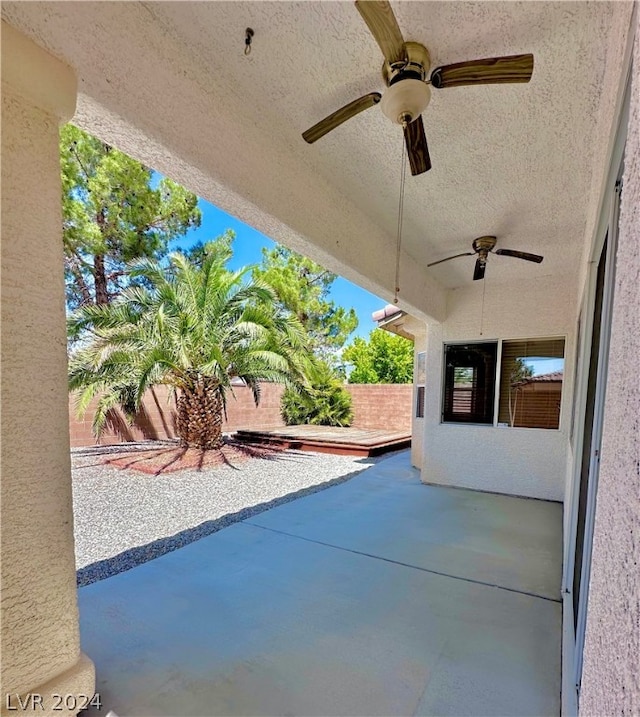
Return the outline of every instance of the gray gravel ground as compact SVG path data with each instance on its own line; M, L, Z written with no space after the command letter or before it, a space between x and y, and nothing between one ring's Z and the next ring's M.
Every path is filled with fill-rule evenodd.
M225 465L200 471L188 470L155 476L108 466L101 463L107 453L155 448L146 443L109 447L99 446L72 450L72 460L76 561L79 585L84 585L117 573L182 546L253 514L352 477L381 459L331 455L287 450L270 459L251 458L234 466Z

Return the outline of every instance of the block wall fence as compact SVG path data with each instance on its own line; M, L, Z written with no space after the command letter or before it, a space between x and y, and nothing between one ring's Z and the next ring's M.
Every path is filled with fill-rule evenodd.
M74 394L69 397L70 440L72 448L92 445L99 443L104 445L134 441L167 439L176 437L174 420L175 414L174 403L169 397L168 387L160 386L146 392L142 407L131 425L117 408L111 411L106 427L99 441L93 436L91 428L95 404L91 405L82 419L77 418L75 408L76 400ZM361 428L384 428L390 430L411 432L413 384L346 384L345 388L352 396L354 415L353 427ZM228 433L241 428L263 428L284 425L280 414L280 399L284 388L277 384L263 384L259 408L255 406L250 389L244 386L234 387L234 395L228 394L227 403L227 417L223 430Z

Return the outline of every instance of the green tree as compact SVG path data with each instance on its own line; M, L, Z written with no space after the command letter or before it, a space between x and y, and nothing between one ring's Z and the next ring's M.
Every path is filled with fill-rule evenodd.
M263 260L261 265L254 271L254 275L262 278L273 287L283 307L294 314L303 326L308 334L311 350L322 359L331 363L338 350L342 347L351 333L359 325L355 309L346 309L337 305L328 298L331 286L337 277L333 274L311 260L281 245L277 245L273 250L263 249Z
M527 364L524 359L520 357L516 357L513 361L510 371L510 384L513 385L532 377L534 372L533 367Z
M368 341L358 336L342 353L342 359L354 366L349 378L349 383L410 383L413 379L413 343L407 339L390 333L382 329L376 328L370 333Z
M224 267L231 253L228 242L205 244L201 264L194 263L182 252L170 254L165 266L151 259L139 259L131 267L132 277L143 279L144 285L129 285L113 303L81 307L69 319L70 335L80 332L90 341L73 354L70 363L69 390L80 390L77 413L82 414L94 397L100 396L94 422L94 431L100 432L110 408L123 405L131 411L137 408L145 391L154 385L163 384L173 387L177 395L177 431L183 446L209 449L222 446L222 425L227 393L232 389L231 379L239 377L252 389L256 406L260 398L260 380L296 385L304 382L308 369L308 357L303 329L295 318L278 310L274 292L264 281L248 278L248 269L231 272Z
M283 419L287 425L296 425L305 424L346 427L350 425L353 419L352 398L332 369L324 362L318 361L309 373L309 385L286 389L283 394L281 404L281 411Z
M469 367L454 367L454 384L467 384L472 383L473 379L474 372L473 368Z
M87 305L110 303L129 282L126 265L129 261L144 257L158 258L164 255L169 241L185 234L190 227L200 226L200 215L196 196L168 179L162 179L154 190L151 185L152 171L140 163L72 125L66 125L61 129L60 142L62 181L63 236L67 303L70 308Z
M528 365L523 357L516 357L512 362L509 371L509 387L508 391L509 409L510 425L514 427L515 423L516 409L519 391L521 383L534 375L534 370L532 366Z

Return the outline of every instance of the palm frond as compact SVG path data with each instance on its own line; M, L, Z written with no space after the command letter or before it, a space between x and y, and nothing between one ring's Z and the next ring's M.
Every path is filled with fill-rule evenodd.
M271 381L293 386L305 384L310 362L303 330L295 318L283 315L276 307L274 291L264 281L249 279L250 266L231 273L224 265L229 257L229 247L209 248L207 244L201 263L193 263L182 252L171 254L163 264L150 259L139 259L131 265L131 276L144 279L144 285L130 285L120 299L109 305L81 309L69 319L74 331L90 331L88 343L74 354L69 365L69 388L81 392L77 403L82 410L99 397L95 426L100 430L110 408L125 403L130 409L139 405L145 390L161 382L178 390L192 386L198 375L214 378L226 411L226 392L232 389L231 378L241 377L251 389L255 402L260 400L260 381Z

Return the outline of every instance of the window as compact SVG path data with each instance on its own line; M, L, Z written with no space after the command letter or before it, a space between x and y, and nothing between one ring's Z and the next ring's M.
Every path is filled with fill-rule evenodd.
M502 345L499 409L498 423L512 427L521 427L555 429L559 428L560 410L564 365L564 339L530 339L532 340L504 341Z
M460 345L445 345L445 377L443 411L443 421L493 424L497 347L497 342Z
M426 377L426 352L420 352L417 356L415 379L416 387L416 397L415 418L424 418L425 389Z
M445 345L445 368L442 422L462 422L488 424L494 424L494 401L496 376L499 372L498 411L499 426L551 429L559 429L564 365L564 353L565 343L563 338L530 339L501 341L501 367L496 366L498 342Z

